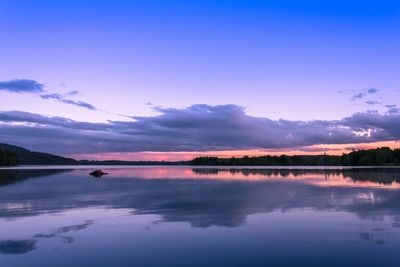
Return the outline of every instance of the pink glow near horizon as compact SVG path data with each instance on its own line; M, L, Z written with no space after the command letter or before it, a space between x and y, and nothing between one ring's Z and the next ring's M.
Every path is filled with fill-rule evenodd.
M174 161L189 160L196 157L205 156L230 157L254 156L273 155L313 155L325 153L329 155L340 155L344 153L348 153L352 151L352 149L358 150L363 149L371 149L381 147L400 148L400 141L385 141L383 142L353 144L343 144L321 145L310 146L295 150L286 149L266 150L237 150L225 151L183 152L137 152L115 153L108 152L106 153L84 154L78 154L66 155L79 160L81 159L98 160L128 160L137 161L141 160L146 161Z
M129 179L133 178L146 179L189 179L210 180L233 181L252 181L256 182L265 181L272 181L299 182L313 185L321 187L331 187L333 186L344 187L373 188L400 189L400 184L396 182L388 183L381 183L373 181L356 181L347 176L343 173L325 173L314 170L310 170L306 173L298 174L288 172L285 176L278 172L281 169L276 169L269 173L257 173L255 168L246 173L246 168L228 169L221 167L212 167L217 172L209 173L198 173L193 170L205 169L202 167L193 168L185 166L166 166L162 167L146 166L138 166L126 168L120 168L113 166L110 168L105 167L104 170L109 174L103 179L116 179L123 178ZM78 173L82 172L86 173L86 171L76 170ZM263 170L261 168L257 170Z

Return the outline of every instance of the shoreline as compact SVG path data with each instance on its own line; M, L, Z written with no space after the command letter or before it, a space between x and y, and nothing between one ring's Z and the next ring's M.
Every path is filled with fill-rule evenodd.
M182 165L178 164L174 165L167 165L159 164L149 165L143 164L145 165L31 165L9 166L4 166L0 167L0 170L33 170L37 169L41 170L46 169L115 169L143 168L152 168L156 167L173 168L180 168L203 169L250 169L273 170L338 170L361 169L400 169L400 165L386 166L324 166L320 165L316 166L310 165L302 165L290 166L278 165L274 166L262 165Z

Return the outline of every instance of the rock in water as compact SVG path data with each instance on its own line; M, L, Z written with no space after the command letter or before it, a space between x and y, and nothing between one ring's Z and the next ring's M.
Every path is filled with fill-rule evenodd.
M99 178L104 175L108 174L106 173L101 170L96 170L92 172L89 174L95 177Z

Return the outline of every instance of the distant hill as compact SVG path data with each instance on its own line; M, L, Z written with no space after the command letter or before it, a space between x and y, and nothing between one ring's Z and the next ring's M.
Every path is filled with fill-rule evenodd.
M16 157L16 164L4 164L1 165L14 165L18 164L19 165L67 165L78 164L78 161L70 158L67 158L46 153L34 152L17 146L6 144L0 144L0 151L8 151L12 153L10 155L14 154ZM1 153L0 156L1 158Z

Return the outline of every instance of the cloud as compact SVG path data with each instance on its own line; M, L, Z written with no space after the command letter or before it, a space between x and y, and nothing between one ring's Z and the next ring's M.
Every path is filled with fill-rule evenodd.
M397 106L398 105L392 104L389 104L387 105L384 106L388 108L393 108Z
M387 112L387 114L400 114L400 108L392 107L394 108L389 108Z
M43 87L44 89L44 85L37 82L37 81L26 79L14 79L16 80L4 81L0 82L0 91L14 92L17 93L40 93L44 92Z
M382 102L371 100L369 100L364 102L367 104L370 105L380 105L381 103Z
M384 106L388 109L386 112L388 114L400 114L400 108L396 107L398 106L394 104L389 104Z
M378 93L380 91L376 88L373 87L371 88L359 90L340 90L337 92L342 93L352 93L352 98L351 96L350 100L355 101L366 97L370 95ZM376 102L375 100L374 102Z
M367 88L367 93L372 94L374 94L378 92L379 90L376 88L369 88L368 90Z
M66 104L73 105L91 110L97 110L97 108L91 104L87 103L87 102L71 100L72 99L68 99L63 95L55 93L51 93L53 94L42 94L39 96L43 99L50 99L58 101ZM72 92L67 93L66 95L71 95L75 94L76 91L72 91L73 94L70 93Z
M353 100L360 99L366 96L366 93L364 92L361 92L354 94L352 97Z
M107 179L107 183L95 183L90 179L81 179L83 174L87 174L87 170L69 172L68 176L74 179L64 179L63 174L44 181L47 186L39 186L40 181L32 181L23 185L24 190L3 190L0 199L21 206L25 205L23 209L10 208L1 210L0 216L1 220L14 220L22 217L54 214L80 208L104 206L114 210L132 211L136 214L154 214L165 222L188 222L194 227L206 227L214 225L232 227L243 225L247 217L254 213L304 209L345 211L361 219L376 222L376 218L387 218L389 224L393 219L398 222L400 190L387 190L377 184L391 184L399 181L398 172L388 168L384 169L306 170L225 169L213 168L195 168L166 171L160 175L172 179ZM157 174L139 169L115 169L109 174L113 177L157 178ZM68 233L90 227L90 220L74 226L63 227L34 236L38 238L61 236L66 231ZM27 251L18 247L32 247L31 245L15 244L6 242L6 250L10 251L9 244L19 245L11 250L15 253ZM359 181L372 181L376 186L364 188ZM218 177L228 177L236 177L228 183L221 182ZM367 202L361 196L373 196L379 201ZM26 176L28 172L14 170L17 177ZM324 180L329 184L338 182L339 186L324 186ZM42 174L49 175L50 170L40 170ZM55 199L55 192L63 197ZM32 198L32 193L40 197ZM36 174L37 180L42 175ZM351 187L344 186L347 182ZM332 195L336 197L332 202ZM0 175L4 175L4 170Z
M32 93L37 95L43 99L48 100L55 100L65 104L72 105L91 110L99 110L95 106L89 103L83 101L77 100L73 100L66 98L69 96L74 96L80 93L76 90L70 91L64 94L52 93L46 93L44 89L44 85L34 80L22 79L17 79L13 80L0 82L0 91L3 91L19 93Z
M296 148L313 145L324 144L335 144L358 143L400 140L400 114L396 113L381 114L364 112L355 114L342 120L328 121L323 120L305 121L273 120L266 118L254 117L246 114L244 108L236 105L220 105L216 106L202 105L193 105L183 109L167 108L156 108L160 114L148 117L133 117L135 121L111 121L107 123L98 123L80 122L60 117L50 117L19 111L0 112L0 142L15 144L42 151L62 154L108 152L129 152L152 151L164 152L257 149Z
M70 96L79 94L79 92L75 90L71 90L73 91L69 91L64 95L66 95Z

